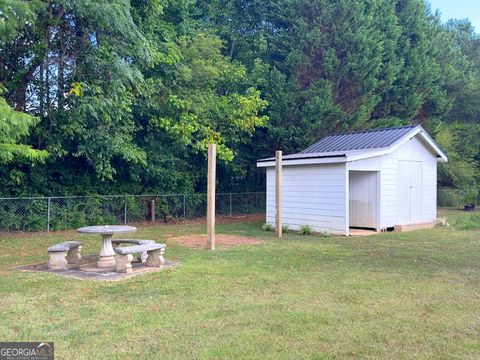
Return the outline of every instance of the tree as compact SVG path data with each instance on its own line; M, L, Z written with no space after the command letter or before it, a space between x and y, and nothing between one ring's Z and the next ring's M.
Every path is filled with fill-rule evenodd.
M85 158L100 179L112 179L116 171L113 164L119 158L127 162L145 162L145 153L133 143L134 134L138 129L132 116L131 105L143 80L142 69L153 63L158 55L133 20L132 9L127 1L105 1L85 2L48 0L37 10L36 17L16 27L16 32L11 41L4 37L0 61L5 65L0 73L1 80L6 84L7 98L16 108L39 116L41 120L32 137L33 142L40 144L51 153L50 163L67 158L73 163L79 158Z
M144 120L144 146L150 159L149 174L157 178L164 177L163 173L171 171L164 165L175 163L174 157L194 174L188 177L198 180L205 177L201 169L202 163L197 156L205 156L208 143L216 142L219 159L225 167L231 162L240 144L247 143L257 127L265 125L266 117L258 115L267 104L261 99L259 91L250 86L246 68L241 64L233 62L221 53L223 46L222 41L214 35L198 32L192 35L180 37L178 45L181 60L175 64L175 75L171 80L161 84L156 79L149 79L148 95L144 100L140 111ZM191 160L192 164L185 164L185 158ZM159 153L159 147L167 151Z
M458 122L460 117L473 119L479 108L476 81L476 71L469 63L478 49L478 43L470 26L463 24L454 26L462 28L452 33L453 24L445 26L439 22L438 16L431 14L429 7L424 0L379 0L366 2L361 0L265 1L260 4L255 1L198 2L204 26L216 30L226 42L227 55L239 59L255 72L255 81L269 105L266 113L270 119L265 128L256 132L251 146L246 147L241 157L245 163L254 163L255 159L271 155L276 148L281 148L287 153L299 151L313 141L328 133L376 127L420 123L434 133L441 122Z
M32 161L40 161L45 159L47 155L47 152L43 150L36 150L28 145L19 143L20 140L28 135L30 130L38 121L38 119L26 114L12 110L3 97L0 97L0 163L4 164L9 163L22 158Z
M50 0L6 1L0 2L0 81L5 86L3 107L11 120L17 116L36 126L9 137L8 144L21 144L48 151L50 155L35 171L23 163L11 162L0 169L0 187L5 193L74 194L90 193L203 191L205 180L203 170L207 142L218 143L220 191L263 189L264 174L254 167L256 159L272 155L275 149L282 149L286 154L299 151L318 138L330 133L420 122L446 147L453 160L439 171L441 186L465 186L467 179L478 178L480 155L475 137L478 133L480 76L480 41L469 22L456 20L443 25L424 0L214 0L142 1L108 0L88 1ZM25 118L20 113L28 114L39 119Z
M449 158L449 162L439 167L439 185L442 187L463 189L464 190L474 188L478 185L480 178L479 153L480 143L480 124L465 124L458 123L454 124L442 124L438 125L436 133L437 140L446 152Z
M0 163L5 164L18 160L25 159L30 162L41 161L45 159L47 155L46 151L36 150L30 145L20 143L20 141L25 139L33 127L38 123L39 119L24 113L13 110L9 105L3 96L0 96ZM38 12L42 7L42 3L38 1L23 2L7 0L1 4L1 11L0 40L1 48L0 52L4 53L6 45L14 41L16 34L30 22L34 21ZM0 84L0 95L4 95L5 87ZM1 72L7 66L4 62L0 61Z
M220 158L227 162L233 158L236 146L247 141L257 127L264 124L266 117L258 114L266 106L258 91L249 82L247 68L222 54L223 42L216 36L197 28L190 21L189 10L193 4L188 0L165 4L156 1L126 2L121 0L109 1L81 2L62 0L47 0L29 14L29 20L18 24L10 34L11 42L4 38L4 48L0 55L0 60L5 65L0 72L0 79L6 83L8 101L17 108L38 116L41 120L29 140L49 150L51 156L42 174L33 178L37 189L45 188L45 178L65 178L72 171L77 173L77 179L95 176L102 182L130 184L130 188L151 186L173 190L179 187L192 189L197 178L185 176L185 170L173 169L180 157L183 164L205 153L207 141L215 141L218 145ZM159 182L169 172L184 180L176 180L169 176L169 183ZM88 180L97 189L100 183Z

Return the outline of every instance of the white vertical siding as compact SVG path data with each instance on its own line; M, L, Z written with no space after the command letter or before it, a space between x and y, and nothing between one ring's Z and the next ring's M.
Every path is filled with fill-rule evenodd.
M400 186L399 182L401 178L398 173L399 169L399 161L418 161L422 162L422 174L419 174L422 180L421 222L427 222L434 221L436 217L436 200L437 178L437 162L435 157L425 145L417 136L413 138L391 153L382 157L381 182L381 228L392 227L400 224L399 219L398 194Z
M345 163L331 164L296 166L283 166L282 208L283 223L293 230L298 230L301 225L310 225L314 231L345 235L348 224L346 220L346 195L345 178L346 174ZM267 222L273 225L275 224L275 168L267 168Z
M381 228L393 227L397 222L397 192L398 170L398 159L397 159L388 155L382 157L382 161L380 178L381 178L380 182L381 192L380 198L381 216L380 214L381 222Z
M422 186L423 196L422 216L425 221L434 221L437 216L437 163L436 159L432 157L431 159L426 159L423 163L423 182Z

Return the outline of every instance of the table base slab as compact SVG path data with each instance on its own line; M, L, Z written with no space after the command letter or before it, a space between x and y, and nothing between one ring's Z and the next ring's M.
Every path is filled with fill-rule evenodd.
M116 263L114 257L115 256L101 256L97 262L97 267L101 268L105 268L114 267Z

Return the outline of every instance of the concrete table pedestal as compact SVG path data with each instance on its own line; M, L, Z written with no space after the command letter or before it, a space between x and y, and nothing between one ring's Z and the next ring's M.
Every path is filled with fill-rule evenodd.
M111 268L115 267L116 262L114 257L115 253L111 242L114 235L120 233L128 233L135 232L137 229L131 226L106 225L104 226L90 226L77 229L77 232L87 234L98 234L102 236L102 246L97 263L97 267L102 268Z
M115 265L114 252L113 247L111 242L113 235L114 234L103 234L101 235L103 239L102 246L99 256L99 260L97 262L97 267L103 268L114 267Z

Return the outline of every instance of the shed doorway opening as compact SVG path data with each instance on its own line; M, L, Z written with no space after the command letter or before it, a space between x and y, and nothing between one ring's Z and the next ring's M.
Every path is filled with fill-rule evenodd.
M373 229L377 230L379 226L378 225L379 177L379 171L349 171L349 227L352 228Z

